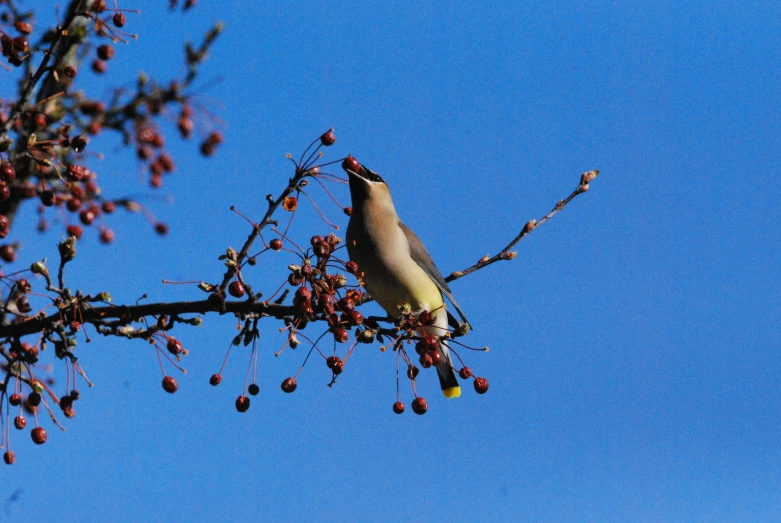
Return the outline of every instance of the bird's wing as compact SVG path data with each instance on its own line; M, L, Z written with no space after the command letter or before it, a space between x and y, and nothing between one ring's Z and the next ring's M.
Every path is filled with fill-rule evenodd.
M455 300L447 283L424 246L414 232L401 222L399 224L407 239L410 249L410 253L412 258L432 280L437 286L445 297L451 302L461 318L471 328L469 322Z

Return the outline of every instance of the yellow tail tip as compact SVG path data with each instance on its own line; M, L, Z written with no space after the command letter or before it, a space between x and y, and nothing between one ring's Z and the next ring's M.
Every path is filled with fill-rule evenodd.
M455 398L460 397L461 393L460 387L459 386L455 386L447 389L443 389L443 393L446 398Z

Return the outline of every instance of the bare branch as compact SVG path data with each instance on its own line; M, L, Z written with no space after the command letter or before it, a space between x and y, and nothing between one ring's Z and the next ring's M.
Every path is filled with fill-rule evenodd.
M461 271L455 271L445 278L446 282L450 282L472 273L486 266L501 260L513 260L517 253L510 250L523 238L565 208L565 206L577 196L589 190L589 183L595 179L599 173L598 169L582 173L579 185L566 199L558 201L551 211L539 220L532 220L526 223L519 234L505 247L498 253L493 256L486 255L475 264Z

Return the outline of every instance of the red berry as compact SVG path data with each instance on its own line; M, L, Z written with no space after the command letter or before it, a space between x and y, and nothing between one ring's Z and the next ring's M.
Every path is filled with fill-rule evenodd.
M288 377L282 382L281 387L282 390L287 393L291 393L297 389L297 383L295 379L291 377Z
M214 292L209 295L208 300L211 305L216 308L220 308L224 305L225 301L225 295L220 292Z
M419 415L425 414L427 410L427 403L425 399L421 397L417 397L412 403L412 408L415 413Z
M65 67L64 72L65 76L69 78L73 78L77 75L77 71L76 67L72 66L69 66Z
M150 171L153 176L155 176L159 177L163 174L164 170L163 167L157 159L150 164Z
M95 0L91 5L91 10L96 11L94 12L100 13L106 10L106 4L105 0Z
M348 155L345 159L342 164L343 169L346 171L348 170L356 173L360 172L361 167L359 162L352 155Z
M464 367L459 370L459 376L463 379L467 379L471 377L472 376L472 372L470 368L468 367Z
M73 406L73 401L74 401L72 397L68 395L64 395L60 400L59 407L64 411Z
M169 352L174 355L178 355L183 352L183 348L182 343L178 340L174 338L168 338L166 347Z
M102 129L102 125L100 122L96 121L91 121L88 125L86 131L91 135L96 135L100 133Z
M345 297L339 300L338 305L341 310L345 312L349 312L355 309L355 302L351 298Z
M80 212L79 217L81 222L85 225L89 225L93 223L95 216L93 212L89 209L85 209Z
M114 57L115 49L111 46L106 44L102 44L97 49L97 53L98 57L102 60L109 60Z
M88 137L85 137L81 135L78 135L71 140L71 146L75 152L79 153L83 151L86 147L89 141Z
M81 226L77 225L71 225L67 227L66 231L69 236L72 236L78 239L82 236L83 232L83 228Z
M362 313L356 310L352 310L350 314L350 322L351 324L356 326L362 324L364 320L364 317Z
M38 445L45 443L47 438L47 434L45 430L41 427L35 427L31 432L31 437L34 443Z
M352 207L345 207L343 210L344 214L348 216L351 216L353 211Z
M100 60L94 60L91 65L92 70L96 73L101 74L105 72L107 67L105 62Z
M16 20L14 23L14 28L19 32L25 34L30 34L32 31L32 25L28 23L21 20Z
M325 146L330 146L334 144L336 139L336 137L333 131L333 129L331 129L325 133L320 137L321 143Z
M71 181L79 181L85 176L86 172L85 168L78 165L72 164L68 166L66 174L67 178Z
M82 204L81 200L75 197L73 197L68 200L66 205L68 210L72 212L76 212L80 209Z
M15 428L19 430L23 430L27 423L27 419L20 415L14 418L14 424Z
M221 374L216 373L218 374L213 374L210 378L209 382L211 386L216 386L220 384L222 380L222 378Z
M431 353L426 352L421 355L419 360L422 367L425 368L429 368L433 365L433 361L431 355Z
M48 207L53 205L55 201L55 196L53 191L47 190L43 190L39 196L42 204Z
M154 153L151 148L145 146L141 146L137 148L136 153L137 157L141 160L147 160L152 157Z
M322 242L317 244L312 248L316 256L320 258L324 258L328 257L331 253L331 244L324 242Z
M180 133L183 138L188 139L191 135L194 128L194 124L192 120L188 118L180 118L178 122L178 129Z
M412 380L416 379L416 378L419 373L419 368L413 365L408 365L407 375L410 380Z
M341 362L341 359L337 356L331 356L326 359L327 366L329 369L333 369L334 365L339 362Z
M353 261L349 261L345 266L346 269L348 273L353 274L358 274L359 268L359 267L357 263Z
M115 211L116 207L116 204L112 201L104 201L102 205L102 211L106 214L111 214Z
M214 145L218 145L222 143L223 141L223 137L221 133L214 131L216 132L211 132L208 136L206 141Z
M401 401L397 401L393 406L393 411L397 414L401 414L403 413L405 408L403 403Z
M438 337L428 334L424 335L424 340L428 351L434 351L438 348L440 343Z
M249 394L253 396L257 395L260 391L259 386L255 383L253 383L249 385L248 390Z
M247 412L250 406L250 399L244 395L238 397L235 403L236 408L238 412L242 413Z
M310 300L312 294L310 289L306 287L299 287L296 291L295 296L303 300Z
M27 395L27 403L29 403L31 407L36 407L41 404L41 395L34 391ZM36 355L37 357L37 353L36 351Z
M482 377L477 377L474 381L474 387L475 391L479 394L483 394L487 392L489 387L488 383L486 379Z
M23 297L20 297L17 301L17 307L19 311L25 314L31 312L32 308L27 299L24 295Z
M293 304L300 313L305 315L310 314L312 310L311 301L307 299L303 298L299 296L295 296L293 300Z
M208 157L209 156L213 155L215 150L215 145L210 142L206 141L201 144L200 149L201 154Z
M0 258L4 261L8 263L12 263L16 258L16 253L14 248L10 245L4 245L0 247Z
M170 156L166 153L162 153L158 159L159 164L160 164L165 172L170 172L174 170L175 166L173 161Z
M27 39L23 36L18 36L13 39L13 45L15 49L21 53L26 53L29 49L29 43Z
M333 330L334 339L339 343L343 343L349 340L349 334L343 327L338 327Z
M178 390L178 385L174 378L170 376L165 376L162 382L162 386L165 391L172 394Z
M443 359L442 355L440 351L434 351L428 353L431 358L433 365L436 366L442 363Z
M17 406L21 404L22 400L21 394L15 393L9 397L9 401L10 405L15 406Z
M5 183L0 183L0 201L4 201L9 199L11 195L11 192L9 186Z
M11 465L15 463L15 454L14 452L9 450L10 451L6 451L3 455L3 459L6 464Z
M277 251L281 250L282 246L282 240L277 238L270 240L270 248L275 251Z
M113 230L106 228L105 228L101 231L100 236L100 241L105 244L108 244L114 241L115 237Z
M324 311L329 313L334 310L334 305L335 301L332 295L323 293L318 298L318 304Z
M343 372L344 366L344 362L340 361L336 362L335 362L333 366L332 371L334 375L339 375Z
M4 182L9 182L15 179L16 171L14 167L11 163L6 161L0 164L0 179Z
M125 24L126 22L126 18L124 14L118 12L113 15L112 20L114 26L118 28L122 28ZM105 2L104 5L104 10L105 8Z
M236 298L241 298L245 295L245 291L244 287L240 281L235 280L231 282L228 288L229 293Z
M155 230L159 235L163 236L167 234L168 232L168 227L167 223L159 222L155 224Z

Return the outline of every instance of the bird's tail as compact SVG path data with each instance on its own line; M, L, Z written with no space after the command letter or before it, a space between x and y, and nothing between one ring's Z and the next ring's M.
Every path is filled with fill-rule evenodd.
M442 362L436 368L443 393L446 398L456 398L460 396L461 392L457 377L451 362L449 349L443 335L447 333L448 321L446 312L443 307L438 313L434 327L430 330L431 334L435 334L442 337L440 340L440 350L442 357Z

